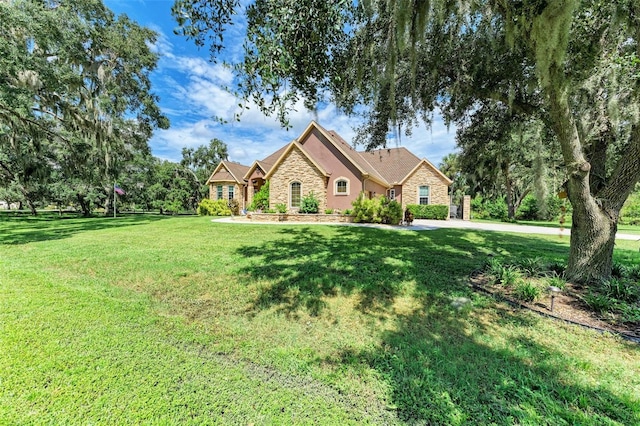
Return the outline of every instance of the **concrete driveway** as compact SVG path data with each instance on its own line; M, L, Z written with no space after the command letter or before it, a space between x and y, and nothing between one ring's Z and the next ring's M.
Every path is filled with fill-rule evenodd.
M412 230L417 231L426 231L444 228L461 229L470 229L487 231L508 232L528 234L535 234L565 236L570 236L570 229L565 229L561 231L559 228L553 228L540 226L522 225L503 223L490 223L463 221L458 219L446 220L435 220L415 219L412 226L398 226L375 224L333 223L303 222L291 222L287 223L277 222L258 222L246 219L244 216L237 216L217 219L212 219L213 222L284 225L323 225L346 226L356 226L373 227L383 229ZM623 234L619 233L616 235L616 239L633 240L640 241L640 235Z
M443 228L470 229L490 231L507 232L530 234L556 235L569 236L571 228L563 229L539 226L511 224L507 223L491 223L464 221L455 219L444 221L419 219L414 221L414 228L422 230L429 230ZM617 232L616 239L635 240L640 241L640 235L622 234Z

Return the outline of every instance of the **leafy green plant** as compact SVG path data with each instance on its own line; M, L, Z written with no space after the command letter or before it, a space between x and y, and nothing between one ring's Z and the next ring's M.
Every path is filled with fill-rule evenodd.
M325 209L325 214L332 214L334 213L334 209Z
M629 269L629 278L638 281L640 281L640 265L635 265L635 266Z
M312 191L302 198L299 211L302 213L314 214L319 212L319 201L315 195L313 191Z
M620 321L623 322L640 323L640 307L626 304L621 304L617 306L620 314Z
M601 288L603 293L607 296L611 298L627 302L635 302L639 297L638 286L626 279L612 278L602 283Z
M345 209L343 212L344 215L350 215L352 214L352 210L350 209Z
M257 210L265 210L269 208L269 197L270 192L269 188L270 186L269 181L266 181L261 187L259 191L255 193L252 201L248 209L253 211Z
M376 205L376 199L370 199L366 197L362 192L359 197L352 203L353 207L353 214L355 215L354 222L371 223L380 223L381 220L378 214L379 212L379 206Z
M607 313L612 311L615 305L615 300L606 295L593 292L588 292L583 298L584 303L592 310L598 313L602 314Z
M217 200L203 199L198 206L198 214L202 216L227 216L231 215L231 211L228 206L225 200Z
M502 269L503 268L503 264L499 258L491 257L487 262L485 268L488 274L493 275L498 275Z
M551 275L559 276L563 276L566 268L566 265L560 262L553 262L548 264L547 264L545 268Z
M526 258L521 261L517 264L518 268L520 269L524 276L531 277L539 277L544 275L545 269L542 260L537 257L535 258Z
M275 205L275 207L276 211L281 214L287 213L287 211L288 209L286 204L282 203L279 203Z
M385 196L380 196L369 199L362 192L359 197L352 203L353 207L353 213L355 216L354 222L372 223L399 224L402 218L402 207L397 201L391 200Z
M379 214L382 223L398 225L402 219L403 213L401 204L394 200L390 200L387 196L380 196L379 198L380 210Z
M522 274L518 269L514 267L509 265L510 266L504 266L500 272L497 280L500 285L507 287L513 286L516 282L522 278Z
M562 290L566 287L566 282L562 277L558 276L554 276L550 278L549 278L548 282L549 286L557 287L558 288Z
M237 199L232 199L228 201L228 206L233 215L238 215L240 210L240 205Z
M618 278L624 278L628 276L628 269L624 264L617 262L614 261L612 265L612 269L611 273L613 277Z
M539 286L529 281L523 280L518 280L514 288L513 294L517 299L528 302L532 302L538 299L542 292Z
M445 205L438 205L432 204L426 205L408 204L407 209L413 214L415 219L428 219L447 220L449 211L449 206Z

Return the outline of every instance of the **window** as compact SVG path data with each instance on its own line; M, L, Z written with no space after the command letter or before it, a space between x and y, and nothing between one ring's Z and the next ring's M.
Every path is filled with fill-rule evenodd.
M217 185L217 200L219 200L223 199L223 186L221 185Z
M419 189L419 204L424 205L429 204L430 198L430 187L428 186L420 186Z
M395 189L390 189L389 192L389 199L391 200L395 200Z
M340 178L335 181L335 194L338 195L348 195L349 193L349 183L347 179L343 178Z
M296 208L300 207L301 201L301 183L299 182L292 182L290 185L290 206L294 208Z
M228 188L228 199L230 200L234 199L234 187L233 185L229 185Z

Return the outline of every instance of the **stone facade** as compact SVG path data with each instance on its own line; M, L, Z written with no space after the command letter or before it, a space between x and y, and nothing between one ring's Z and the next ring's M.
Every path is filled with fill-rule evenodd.
M209 185L210 192L209 197L212 200L218 200L217 186L222 184L222 200L229 200L229 193L228 189L230 185L234 187L234 193L233 198L238 201L241 209L244 208L244 187L237 184L237 182L229 181L231 182L211 182Z
M322 212L326 209L327 191L327 179L321 171L296 147L293 147L270 177L270 195L269 204L272 209L278 204L286 204L289 212L297 211L297 208L292 208L290 202L290 184L293 182L301 182L301 199L313 191L319 201L319 211Z
M450 202L448 191L448 185L436 173L423 163L409 178L405 180L402 186L402 205L404 209L409 204L419 204L419 194L418 196L419 187L425 185L430 187L430 193L429 204L444 205L449 206Z
M285 214L250 213L250 220L258 222L307 222L330 223L352 223L355 216L335 214L294 214L296 213Z

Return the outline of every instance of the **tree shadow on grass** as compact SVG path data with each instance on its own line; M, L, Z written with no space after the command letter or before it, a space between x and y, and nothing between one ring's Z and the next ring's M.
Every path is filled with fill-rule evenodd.
M344 295L356 295L359 301L358 308L363 312L386 311L398 296L416 292L439 296L461 296L469 294L468 277L471 272L484 264L491 253L516 258L536 250L529 239L517 236L458 230L446 230L415 232L402 232L359 227L338 227L332 232L316 227L286 228L280 231L281 238L239 248L236 253L250 261L240 271L252 280L267 282L250 308L256 311L273 307L284 313L291 314L304 308L314 315L319 314L325 305L325 298L335 296L339 292ZM566 256L566 246L546 241L539 248L546 256L561 259Z
M409 295L419 303L411 312L403 314L392 312L396 328L383 333L377 347L359 351L345 349L339 356L318 360L318 364L335 364L338 370L353 369L355 375L363 366L372 369L390 386L390 405L401 421L418 424L636 424L640 421L637 398L632 390L622 397L598 385L588 386L571 377L571 361L555 350L529 338L525 330L535 328L541 319L505 308L490 307L470 315L451 306L454 297L470 297L472 292L468 285L468 275L485 263L489 255L499 255L510 261L539 256L550 262L565 260L568 249L567 242L518 235L461 230L442 230L426 232L399 232L367 228L341 227L331 231L313 227L283 228L280 238L239 248L238 253L249 260L241 270L245 276L265 284L259 290L250 311L274 308L291 316L304 309L314 316L321 313L328 299L338 294L355 295L359 302L356 308L366 315L374 316L384 312L391 313L392 304L400 296ZM507 337L486 336L497 331L510 330ZM637 347L628 344L628 350L640 354Z
M426 311L422 308L409 314L397 317L397 330L384 332L379 347L359 352L345 351L335 359L318 361L338 363L343 371L349 366L358 371L364 365L374 370L389 384L391 391L391 408L396 410L399 420L412 424L446 425L467 424L529 424L533 425L578 424L586 425L619 424L640 424L638 389L624 389L624 395L617 395L599 384L587 385L588 381L576 379L572 373L576 368L576 359L567 358L562 354L517 332L505 336L502 344L486 338L485 334L492 331L480 326L473 331L468 331L468 324L459 315L445 309ZM507 322L521 322L522 313L505 310L499 314ZM623 342L632 356L640 356L640 349L635 345ZM532 328L542 319L529 315ZM629 371L631 375L640 373Z
M71 217L60 217L48 215L32 216L16 216L0 215L0 245L16 245L42 241L62 239L67 238L79 233L104 229L146 224L164 219L166 217L158 215L137 214L115 217L92 217L86 218L77 216Z

